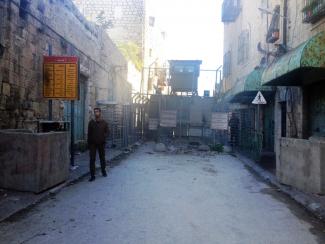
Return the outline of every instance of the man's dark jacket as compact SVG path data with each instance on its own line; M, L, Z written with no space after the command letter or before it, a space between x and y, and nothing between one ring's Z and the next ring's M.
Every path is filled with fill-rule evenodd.
M101 119L97 121L93 119L89 122L88 127L88 144L97 144L95 145L104 144L106 140L106 139L109 134L109 130L108 125L105 121Z

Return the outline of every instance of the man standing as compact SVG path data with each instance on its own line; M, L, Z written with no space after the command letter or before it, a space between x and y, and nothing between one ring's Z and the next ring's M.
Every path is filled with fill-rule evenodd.
M95 175L96 169L95 165L96 157L96 151L98 150L101 166L102 176L107 177L106 169L105 150L105 145L106 139L109 133L108 125L106 121L101 118L101 109L99 108L94 108L94 112L95 118L90 121L88 125L88 141L90 160L90 172L91 176L89 180L90 181L94 181L95 179Z

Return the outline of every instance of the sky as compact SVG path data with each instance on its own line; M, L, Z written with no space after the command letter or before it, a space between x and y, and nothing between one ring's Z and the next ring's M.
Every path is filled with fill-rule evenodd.
M223 24L221 21L221 8L222 0L148 0L147 7L150 14L156 17L157 23L167 34L166 45L167 59L198 59L203 61L201 69L215 69L222 65L223 51ZM199 94L202 95L204 90L211 90L211 95L213 90L216 76L214 72L201 72L199 83Z

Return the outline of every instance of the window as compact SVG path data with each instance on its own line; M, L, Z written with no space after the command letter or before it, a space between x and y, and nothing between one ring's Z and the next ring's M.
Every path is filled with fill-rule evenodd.
M231 52L229 51L224 55L223 68L223 73L225 78L229 77L231 73Z
M190 73L194 73L194 67L191 66L187 66L186 72Z
M238 49L237 62L238 64L242 64L246 62L248 62L247 61L249 57L249 31L247 30L244 31L243 30L239 36L238 41Z
M184 71L184 67L182 66L175 66L174 69L175 72L178 73L183 73Z
M149 26L154 27L155 23L155 17L151 16L149 18Z
M19 16L23 19L26 19L28 15L28 12L27 12L29 8L30 4L30 0L20 0Z

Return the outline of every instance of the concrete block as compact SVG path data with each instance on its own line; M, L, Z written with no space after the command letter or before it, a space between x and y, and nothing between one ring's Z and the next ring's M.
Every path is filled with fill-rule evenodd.
M38 193L61 183L68 179L69 171L68 133L64 132L48 133L32 133L26 130L0 130L0 187L8 189L23 191L29 191Z
M157 143L155 146L155 151L158 152L166 152L167 150L166 146L164 145L166 144L161 143Z
M208 145L200 145L198 148L199 151L207 151L205 152L210 151L210 149Z
M224 151L225 153L229 153L232 152L232 148L229 146L224 146Z
M325 145L325 141L312 138L308 140L289 138L280 138L280 148L279 161L277 164L277 174L278 180L282 183L293 186L302 191L311 193L324 194L325 192L325 169L324 165Z

